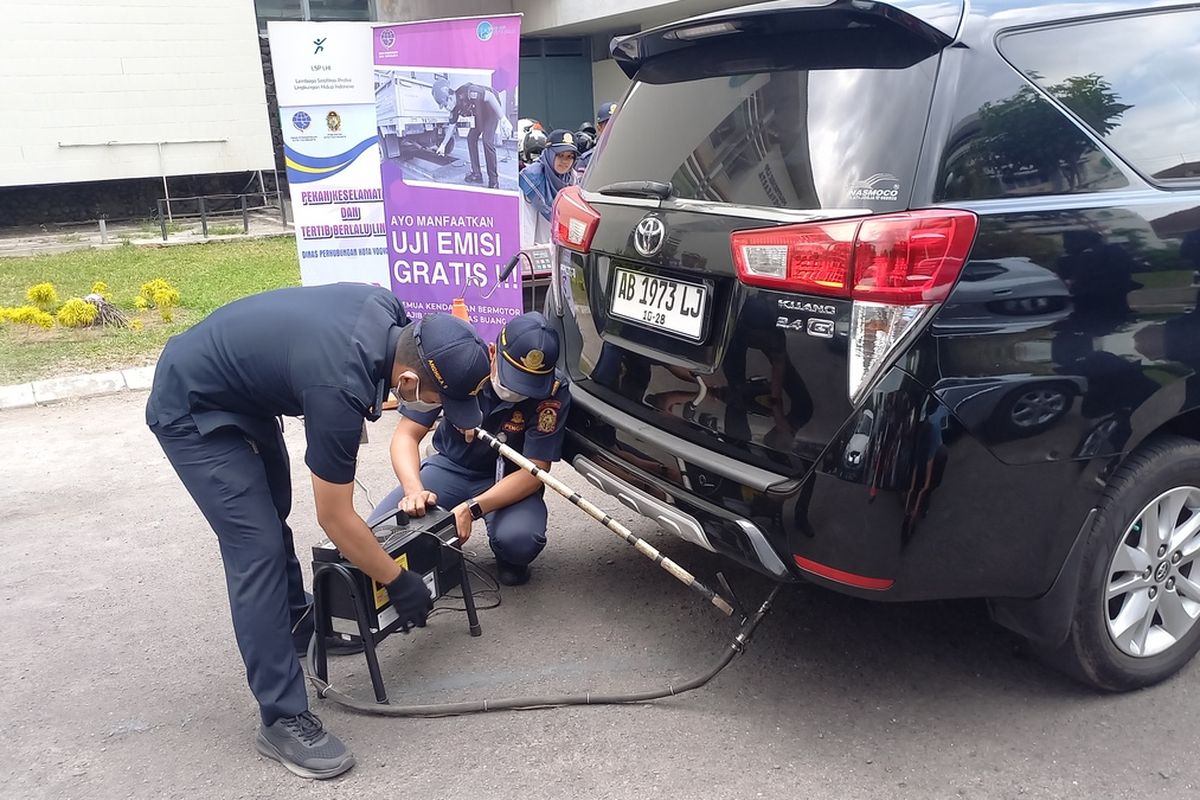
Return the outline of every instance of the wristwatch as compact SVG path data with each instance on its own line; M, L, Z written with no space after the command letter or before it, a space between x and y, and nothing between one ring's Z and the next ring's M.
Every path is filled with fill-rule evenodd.
M475 498L471 498L467 503L468 509L471 516L472 520L480 520L484 515L484 511L478 502Z

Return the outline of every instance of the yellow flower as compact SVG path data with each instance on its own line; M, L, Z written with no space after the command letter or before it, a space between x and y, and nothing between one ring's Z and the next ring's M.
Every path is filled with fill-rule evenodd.
M150 303L140 294L135 298L134 303L135 307L139 310L144 310L150 307Z
M134 319L129 322L129 326L132 330L137 331L143 330L144 326L142 319Z

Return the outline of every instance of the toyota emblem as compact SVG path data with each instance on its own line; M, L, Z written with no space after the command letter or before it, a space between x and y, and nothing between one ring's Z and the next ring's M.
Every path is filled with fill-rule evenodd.
M633 235L635 249L642 255L648 257L655 255L661 250L665 240L665 226L661 218L649 214L637 224Z

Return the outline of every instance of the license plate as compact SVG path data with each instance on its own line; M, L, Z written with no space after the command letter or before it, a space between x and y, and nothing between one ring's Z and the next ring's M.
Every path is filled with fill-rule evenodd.
M708 286L649 274L617 267L610 309L612 315L648 327L697 341L702 339L708 295Z

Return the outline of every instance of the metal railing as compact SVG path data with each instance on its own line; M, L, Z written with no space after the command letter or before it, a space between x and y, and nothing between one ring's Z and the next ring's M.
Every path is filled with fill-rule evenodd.
M243 233L248 235L250 228L250 211L270 210L279 213L282 226L286 228L288 224L287 210L279 191L267 192L263 191L234 194L220 194L189 197L175 197L157 200L157 214L162 240L168 242L169 228L179 219L198 218L200 222L202 237L209 238L209 220L235 219L240 215ZM188 203L194 203L196 211L191 215L180 213L179 209L181 205L186 209ZM250 198L261 198L261 202L251 205Z

